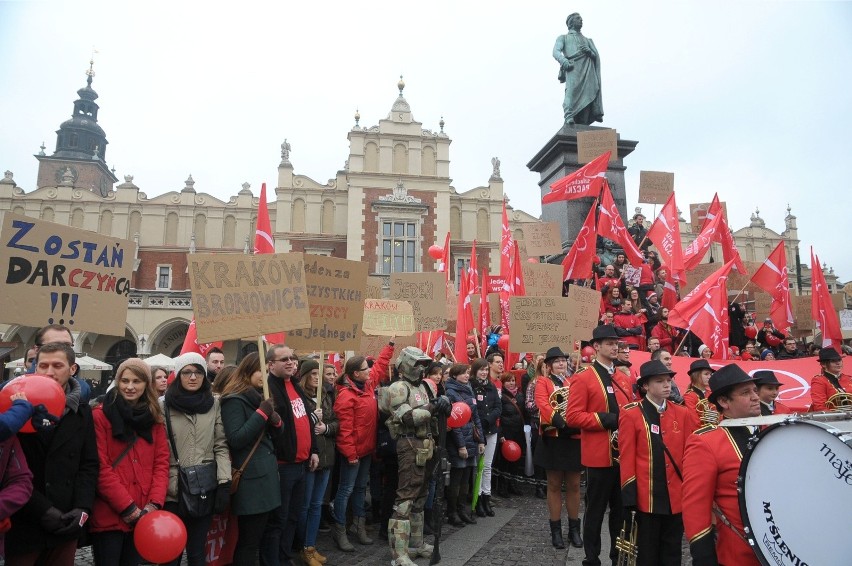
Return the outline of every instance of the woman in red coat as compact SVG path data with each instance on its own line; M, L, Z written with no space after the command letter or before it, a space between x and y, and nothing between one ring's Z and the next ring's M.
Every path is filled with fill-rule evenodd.
M169 478L169 447L149 367L141 359L131 358L121 364L116 373L115 387L106 394L102 405L93 411L93 416L100 467L96 498L94 502L90 524L95 564L99 566L136 566L141 560L133 541L133 527L145 513L162 508L165 501Z

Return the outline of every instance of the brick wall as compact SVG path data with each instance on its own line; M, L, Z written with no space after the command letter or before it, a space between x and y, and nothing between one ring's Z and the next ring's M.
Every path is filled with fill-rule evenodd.
M376 271L378 264L377 252L380 232L380 228L376 214L372 209L372 204L381 196L392 194L392 190L382 189L364 189L364 219L362 223L364 234L364 255L361 260L367 262L371 273ZM421 271L426 272L434 271L434 261L428 254L428 249L432 244L443 245L443 239L439 242L435 242L435 226L436 222L435 207L435 193L425 191L409 190L407 194L421 199L423 203L429 206L428 212L422 219L422 223L420 228L422 237L420 253L421 257Z
M142 290L155 290L157 285L158 265L172 265L171 290L180 291L189 290L189 281L187 271L187 250L139 250L139 258L141 262L138 270L134 274L132 282L132 288Z

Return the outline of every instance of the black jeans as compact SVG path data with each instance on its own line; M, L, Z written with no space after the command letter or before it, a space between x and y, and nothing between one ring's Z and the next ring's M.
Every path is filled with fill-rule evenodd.
M207 534L210 528L212 519L212 515L199 518L184 517L178 513L178 502L167 502L165 505L165 510L178 515L186 527L187 535L186 553L188 566L205 566L206 562L206 548ZM174 561L168 564L170 566L179 566L181 558L180 556Z
M232 566L256 566L259 556L259 551L260 541L271 513L276 513L276 511L250 515L241 515L237 518L238 524L238 539L235 548L233 557Z
M599 566L601 562L599 557L601 550L601 531L604 515L609 506L609 518L608 523L611 542L609 557L614 561L617 555L615 540L622 526L622 510L620 476L620 467L616 465L611 467L599 468L586 468L587 478L587 486L585 496L585 512L583 518L583 534L585 558L581 563L585 566Z
M93 558L96 566L136 566L141 562L141 558L136 549L133 538L133 532L115 531L91 533Z
M290 564L294 554L292 547L296 534L299 517L304 502L305 486L306 462L299 463L278 463L279 482L281 493L281 506L271 514L261 539L261 551L260 562L261 566L279 566L283 564Z
M681 514L671 515L650 514L641 512L636 512L636 519L638 527L637 538L638 555L637 560L638 566L680 566L682 557L681 543L684 531Z

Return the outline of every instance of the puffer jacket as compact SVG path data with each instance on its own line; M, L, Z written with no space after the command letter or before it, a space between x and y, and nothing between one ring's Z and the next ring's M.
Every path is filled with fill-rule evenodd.
M372 453L375 449L376 445L378 417L378 408L371 381L366 381L363 390L350 382L346 376L342 385L337 385L338 393L334 405L334 410L339 420L339 432L337 438L337 449L346 461L354 461Z
M230 454L222 421L220 403L219 399L214 399L214 404L207 413L188 415L173 407L169 407L170 426L181 467L187 467L215 461L217 468L217 481L221 484L231 480L231 467ZM178 491L178 464L169 442L170 463L167 501L177 501ZM160 404L164 414L166 410L164 398L160 398Z
M334 465L335 459L335 439L338 434L340 428L340 424L337 416L334 410L334 400L333 389L330 387L325 387L321 401L323 415L322 422L328 427L323 435L317 435L317 444L319 459L318 469L330 468ZM308 397L308 404L307 411L312 412L316 410L316 397Z
M473 390L480 419L485 435L491 435L499 432L499 422L502 412L502 405L500 395L497 389L492 382L487 378L485 382L481 382L475 379L471 379L470 384Z
M447 430L447 452L452 467L465 467L470 459L475 457L478 453L474 430L480 439L480 443L485 444L485 437L480 420L473 391L469 384L463 384L452 378L446 381L446 393L451 403L462 402L468 405L471 410L471 418L464 426ZM468 459L462 459L458 452L463 447L467 448Z
M33 490L33 476L28 466L17 437L13 436L0 443L0 487L0 521L6 522L12 514L24 506L31 497ZM0 556L4 556L4 532L0 532Z

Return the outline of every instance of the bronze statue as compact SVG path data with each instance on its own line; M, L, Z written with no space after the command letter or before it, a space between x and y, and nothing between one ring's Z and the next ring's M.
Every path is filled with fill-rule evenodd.
M583 21L579 13L572 13L567 19L568 33L557 38L553 51L553 57L560 63L559 81L565 83L565 95L563 103L565 124L572 126L576 124L589 125L594 122L601 122L603 118L599 54L592 40L582 35L581 30Z

